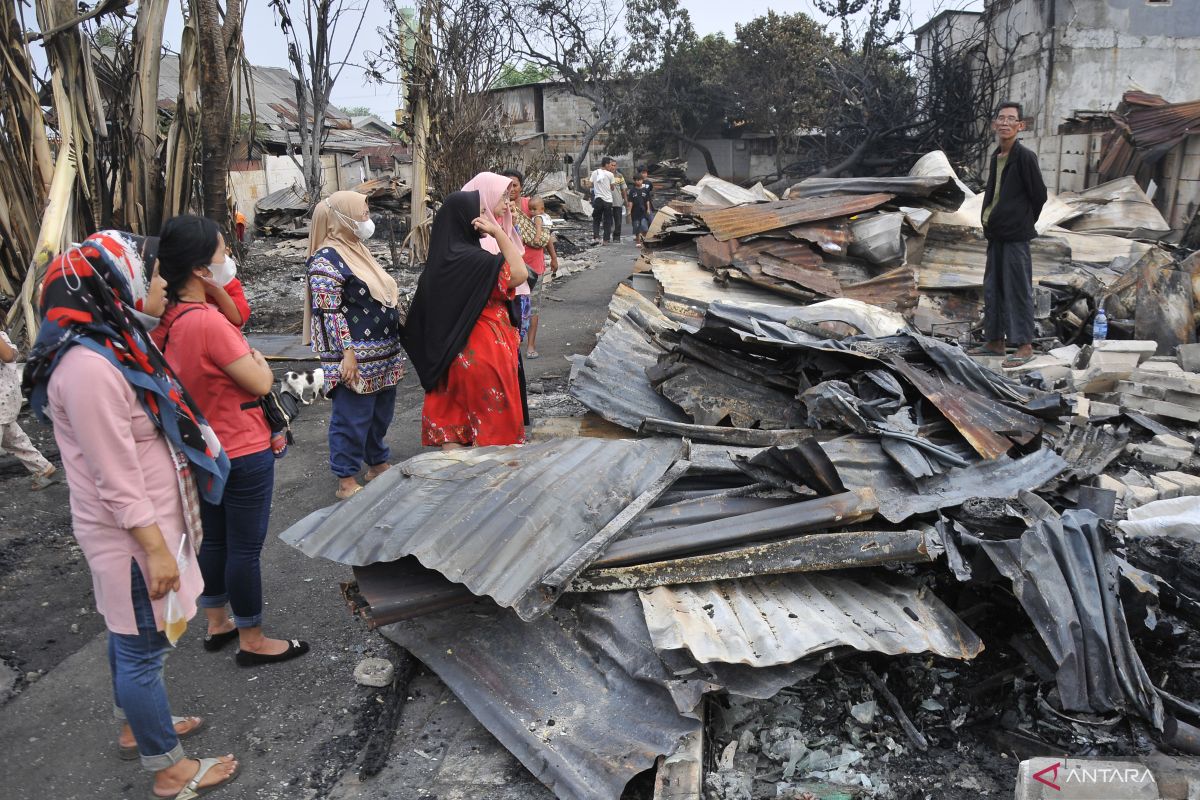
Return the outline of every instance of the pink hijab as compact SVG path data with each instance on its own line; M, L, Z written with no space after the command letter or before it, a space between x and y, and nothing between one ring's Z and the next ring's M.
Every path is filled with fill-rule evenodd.
M462 191L478 191L484 207L484 213L492 218L510 236L513 229L513 221L511 212L507 210L501 218L497 218L491 210L508 194L511 184L511 178L491 172L483 172L478 174L462 187ZM499 244L492 236L483 236L479 245L490 253L500 254Z

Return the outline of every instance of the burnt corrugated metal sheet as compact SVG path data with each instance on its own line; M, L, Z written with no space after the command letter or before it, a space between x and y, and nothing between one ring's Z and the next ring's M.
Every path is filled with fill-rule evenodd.
M638 599L633 592L616 592L571 597L536 622L524 623L511 612L480 604L383 627L380 632L411 652L437 674L482 724L561 800L617 800L631 777L652 766L657 756L671 753L682 736L698 733L701 726L694 712L704 693L722 688L733 694L764 699L816 671L809 661L765 669L726 664L702 665L685 656L667 662L655 652Z
M655 341L647 329L636 322L642 318L635 312L623 314L602 334L595 347L574 373L569 388L570 394L590 409L609 421L636 432L646 418L663 419L674 422L688 422L688 416L677 406L655 391L646 375L646 369L654 367L667 351Z
M955 468L923 480L918 488L905 476L873 438L846 436L822 444L846 486L850 488L871 488L875 493L879 507L878 514L893 523L903 522L912 516L958 505L972 497L1014 499L1022 490L1039 488L1059 475L1068 465L1064 459L1048 447L1016 459L1004 455L989 461L981 461L964 468Z
M502 606L515 608L525 620L544 614L557 595L542 590L540 583L663 474L682 453L682 441L659 438L635 441L576 438L512 447L487 447L422 454L390 470L348 501L311 514L281 534L281 538L309 555L357 566L392 561L410 555L476 594L489 596Z
M1118 584L1118 559L1105 547L1099 518L1088 510L1068 510L1061 517L1038 497L1026 495L1022 498L1035 517L1033 525L1019 537L1002 541L988 540L966 533L945 537L949 556L951 547L962 551L952 555L959 579L970 579L983 556L1012 584L1012 590L1044 642L1056 666L1056 683L1062 707L1067 711L1103 713L1133 709L1161 731L1164 718L1163 706L1130 636Z
M736 663L759 667L788 663L835 647L848 646L858 650L890 654L932 652L949 658L970 659L982 652L983 642L926 587L896 578L857 578L841 575L793 574L640 590L639 593L656 650L687 650L700 662Z
M982 289L986 260L987 243L980 230L933 224L926 236L925 247L918 273L919 289ZM1030 243L1034 280L1068 270L1072 254L1069 246L1062 241L1039 236Z
M956 211L966 196L955 177L951 175L910 175L902 176L840 178L809 178L790 188L787 193L788 198L807 198L823 196L864 195L875 193L890 193L904 204L912 206L925 206L947 211Z
M870 193L862 195L849 195L838 197L815 197L756 204L717 210L700 211L699 216L715 237L720 241L749 236L796 225L860 213L877 207L893 199L894 195L885 193Z
M297 212L307 212L308 204L303 192L296 186L286 186L259 199L255 205L256 210L260 212L288 211Z

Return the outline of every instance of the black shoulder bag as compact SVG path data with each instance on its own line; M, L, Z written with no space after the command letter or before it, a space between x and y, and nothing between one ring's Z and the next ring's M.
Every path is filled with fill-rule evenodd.
M286 432L286 437L289 445L294 444L294 438L289 425L299 414L299 404L296 398L273 387L268 394L258 399L241 404L241 409L247 411L260 407L272 434ZM164 337L162 351L165 355L171 331L175 323L185 315L199 309L198 305L183 311L173 320Z

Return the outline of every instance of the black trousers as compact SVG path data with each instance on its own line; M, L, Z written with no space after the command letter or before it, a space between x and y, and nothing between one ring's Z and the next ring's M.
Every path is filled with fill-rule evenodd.
M593 212L592 216L593 226L593 239L600 239L603 232L603 241L608 242L611 237L612 216L613 206L610 202L595 197L592 201Z
M1035 334L1032 277L1032 262L1029 241L988 241L984 282L984 338L989 342L1005 340L1014 346L1032 343Z
M621 238L621 232L624 213L624 207L618 204L614 203L611 208L612 224L612 240L617 243Z

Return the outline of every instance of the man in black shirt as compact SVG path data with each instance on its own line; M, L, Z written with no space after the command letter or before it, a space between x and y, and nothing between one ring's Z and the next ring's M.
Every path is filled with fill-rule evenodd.
M637 246L642 247L645 232L647 231L654 212L651 190L640 173L634 177L634 186L629 189L627 199L629 204L631 224Z
M1017 141L1017 135L1024 127L1019 102L1000 103L992 126L997 138L998 148L993 154L983 202L982 221L988 244L984 283L984 334L987 344L977 352L998 355L1005 354L1005 342L1016 347L1016 352L1002 363L1005 368L1019 366L1033 359L1034 312L1030 242L1037 234L1034 226L1047 199L1047 193L1036 155Z

